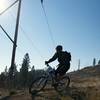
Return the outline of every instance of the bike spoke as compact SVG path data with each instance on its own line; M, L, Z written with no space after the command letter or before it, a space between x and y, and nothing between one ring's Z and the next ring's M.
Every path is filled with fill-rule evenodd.
M70 82L70 80L68 76L64 76L63 78L62 76L62 79L58 81L58 85L56 86L55 87L56 90L60 92L61 91L62 91L68 87Z
M42 90L46 84L46 77L41 77L37 78L36 80L34 80L29 89L29 92L32 93L35 91L36 92L38 92Z

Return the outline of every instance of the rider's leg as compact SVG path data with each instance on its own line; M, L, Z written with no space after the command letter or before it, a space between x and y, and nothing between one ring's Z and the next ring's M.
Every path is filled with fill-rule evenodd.
M55 72L56 80L59 81L62 76L61 72L62 74L62 65L60 63L59 65Z
M61 65L59 64L57 69L55 71L55 76L56 78L59 77L60 69L61 69Z
M64 76L69 69L70 68L70 64L66 64L68 65L61 65L57 68L56 73L57 80L58 78L59 80L63 77L61 76Z

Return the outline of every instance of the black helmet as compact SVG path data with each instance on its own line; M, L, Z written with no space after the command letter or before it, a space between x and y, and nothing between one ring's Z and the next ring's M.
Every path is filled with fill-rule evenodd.
M59 44L56 48L57 51L62 51L63 47L60 45Z

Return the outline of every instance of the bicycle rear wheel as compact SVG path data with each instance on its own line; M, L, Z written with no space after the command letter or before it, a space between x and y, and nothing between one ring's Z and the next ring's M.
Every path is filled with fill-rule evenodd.
M70 81L70 80L69 76L63 76L57 83L54 87L58 92L60 92L64 90L69 87Z
M40 76L42 77L39 77L33 81L29 87L29 93L31 94L36 93L42 91L45 86L46 86L47 80L45 76Z

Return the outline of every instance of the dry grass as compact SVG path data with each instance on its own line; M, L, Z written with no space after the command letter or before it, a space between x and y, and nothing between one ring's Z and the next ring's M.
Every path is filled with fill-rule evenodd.
M87 68L83 69L80 73L79 71L77 75L77 73L72 75L71 80L70 88L69 88L65 91L64 92L59 94L59 93L54 90L55 89L49 86L48 86L43 90L45 91L39 92L41 93L37 96L32 96L34 97L33 100L100 100L100 75L98 71L98 67L99 68L99 71L100 69L100 65L99 67L98 66L95 68ZM15 91L15 95L14 93L10 98L10 100L32 100L32 98L30 94L29 95L27 88L26 90L22 90L18 91L20 90ZM0 97L3 97L9 95L9 91L8 90L0 89ZM85 72L86 73L88 77L87 78L85 74L85 77L83 72ZM79 76L81 75L82 77ZM81 74L82 71L82 75ZM92 74L93 72L93 76ZM97 72L97 75L96 73Z
M40 92L38 96L34 96L34 99L33 100L100 100L100 87L96 86L98 87L85 87L87 88L81 87L72 87L68 89L67 90L62 96L58 93L52 88L53 89L49 88L46 88L44 91ZM19 90L21 91L16 91L16 94L12 95L10 98L10 100L32 100L32 97L31 96L28 92L28 90ZM7 96L9 94L8 90L0 89L0 91L2 95L3 96ZM85 99L80 99L80 97L82 97ZM73 98L77 98L78 99L73 99Z

